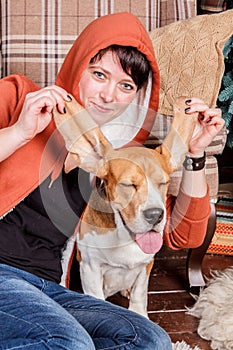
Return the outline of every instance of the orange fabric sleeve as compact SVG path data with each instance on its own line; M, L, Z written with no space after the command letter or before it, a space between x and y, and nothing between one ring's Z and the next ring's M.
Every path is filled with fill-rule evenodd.
M169 248L177 250L183 248L194 248L200 246L203 242L206 232L209 217L210 213L210 206L209 193L207 192L206 196L201 198L191 197L180 191L177 198L168 194L166 205L167 209L167 222L164 231L164 242Z
M0 208L0 217L4 215L16 205L38 186L43 180L51 174L60 158L60 154L64 148L64 142L61 136L55 132L55 122L52 120L45 130L37 135L29 142L18 149L6 159L0 163L0 191L1 195ZM5 128L12 125L17 121L24 103L25 98L28 93L36 91L39 89L31 80L21 75L11 75L0 80L0 104L1 108L0 123L0 128Z
M27 93L38 90L39 88L32 81L25 77L21 75L11 75L4 78L0 79L0 103L1 107L0 124L0 128L4 128L14 124L17 120L21 111Z

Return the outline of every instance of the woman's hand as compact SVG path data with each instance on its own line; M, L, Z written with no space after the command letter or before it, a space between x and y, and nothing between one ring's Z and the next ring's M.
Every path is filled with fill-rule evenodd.
M21 113L16 123L11 126L1 129L0 130L0 144L7 145L7 147L2 147L0 150L0 162L7 158L17 150L28 142L47 127L51 120L53 115L52 112L55 105L61 113L65 113L65 101L70 99L65 90L57 86L49 86L38 91L27 94Z
M215 137L224 126L224 121L222 118L222 114L220 109L216 108L210 109L206 103L204 103L201 99L195 98L191 98L186 101L187 108L184 110L187 114L191 113L198 112L198 117L195 129L192 136L189 146L189 155L193 158L197 158L202 157L207 146L212 142ZM182 191L191 197L201 198L205 196L208 188L206 178L205 169L204 167L197 171L190 171L184 168L181 184Z
M189 151L192 157L202 157L206 148L212 141L219 132L223 127L225 123L222 118L222 114L220 108L214 108L212 109L200 99L196 98L192 98L186 101L187 106L186 110L185 110L187 114L195 112L199 112L198 121L191 140L189 147Z
M19 118L17 122L14 126L17 130L18 137L21 137L22 144L26 143L32 139L36 135L41 132L47 127L50 122L52 118L52 114L53 108L57 106L59 111L64 114L65 100L69 100L66 90L54 85L49 87L44 88L35 92L29 93L27 95L21 112Z

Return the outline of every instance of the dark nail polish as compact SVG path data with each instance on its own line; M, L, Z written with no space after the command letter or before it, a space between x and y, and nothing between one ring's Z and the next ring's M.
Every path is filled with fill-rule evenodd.
M187 104L191 103L191 99L188 99L184 102Z
M64 114L66 113L66 109L65 106L63 110Z
M189 107L185 109L185 112L189 112L191 108Z
M200 119L202 122L204 120L204 116L203 115Z
M72 101L72 97L69 95L67 95L68 100L71 101Z

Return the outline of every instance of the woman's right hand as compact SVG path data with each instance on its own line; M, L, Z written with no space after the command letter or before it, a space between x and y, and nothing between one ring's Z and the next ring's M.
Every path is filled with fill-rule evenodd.
M57 86L53 85L42 89L35 92L28 93L25 100L22 110L18 119L14 126L16 128L18 137L20 137L22 144L25 144L46 128L50 122L52 118L53 114L52 115L53 108L57 106L58 110L62 113L64 113L65 104L65 100L69 100L67 92L63 89Z
M28 93L25 99L22 110L16 123L8 127L0 129L0 144L7 145L7 147L0 148L0 162L6 159L18 149L24 145L45 129L50 122L53 116L53 108L57 107L61 113L65 113L65 101L69 101L70 99L65 90L57 86L53 85L34 92Z

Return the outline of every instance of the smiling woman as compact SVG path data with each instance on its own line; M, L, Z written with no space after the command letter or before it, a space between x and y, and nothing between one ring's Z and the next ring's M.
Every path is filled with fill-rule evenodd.
M84 106L89 112L98 125L101 125L119 116L134 99L138 90L147 82L150 69L149 64L145 56L132 47L128 47L123 50L118 46L114 45L103 50L100 50L96 56L90 60L90 64L88 66L83 72L79 83L80 93L80 97ZM136 51L138 55L134 55Z

